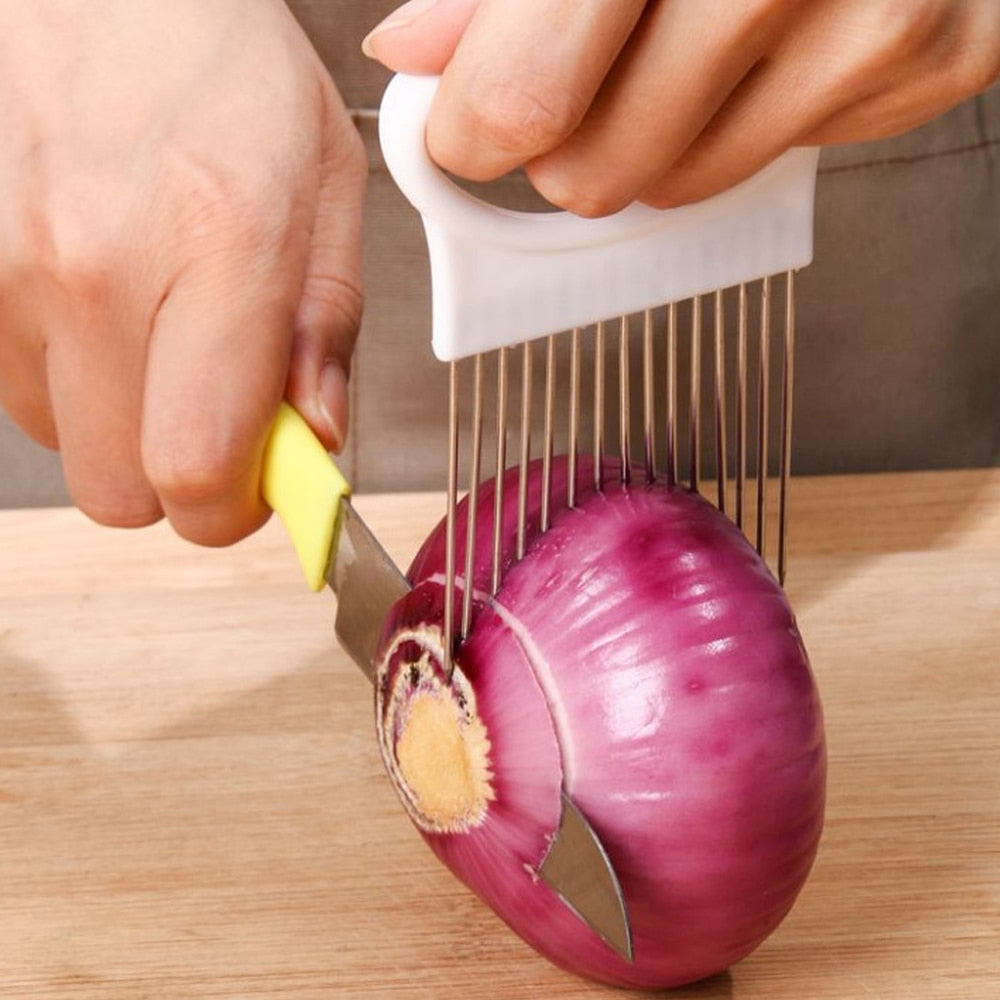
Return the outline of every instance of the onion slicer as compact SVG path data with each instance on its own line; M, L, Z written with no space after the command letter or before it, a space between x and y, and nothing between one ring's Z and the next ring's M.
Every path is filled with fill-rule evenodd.
M813 258L813 207L818 149L793 148L743 183L708 200L662 212L637 203L605 219L583 219L564 212L514 212L479 199L454 183L430 160L423 137L438 78L396 75L385 90L379 117L380 142L386 164L397 185L422 217L430 263L433 352L449 369L444 648L448 669L471 624L473 537L492 530L492 590L496 594L505 571L502 516L504 488L517 490L516 559L523 557L529 530L545 531L558 504L573 507L581 490L602 488L608 477L655 479L704 493L743 530L765 560L770 560L768 479L777 478L775 575L785 579L794 350L794 273ZM492 525L475 525L476 498L486 471L495 476ZM457 504L464 484L468 495L464 567L457 566ZM557 451L566 454L566 487L553 489L553 459ZM528 498L531 463L541 462L540 497ZM607 939L613 938L585 913L580 915ZM714 440L708 448L701 439L710 427ZM492 409L493 439L484 430ZM541 511L529 524L528 508ZM507 454L516 435L517 455Z

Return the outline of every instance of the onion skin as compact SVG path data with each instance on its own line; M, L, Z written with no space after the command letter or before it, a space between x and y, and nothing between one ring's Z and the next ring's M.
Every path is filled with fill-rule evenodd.
M433 531L409 570L414 590L394 608L385 626L376 685L376 715L384 761L411 817L436 855L536 950L570 972L617 985L647 988L676 987L721 971L753 951L778 925L794 903L815 858L823 822L826 762L821 705L793 614L779 585L742 533L708 502L685 489L639 483L623 487L610 469L606 488L579 494L576 508L557 511L546 534L537 534L540 469L531 468L530 541L523 561L513 562L517 472L510 471L504 499L504 550L507 569L496 597L490 597L492 485L479 489L472 629L456 655L456 674L466 682L487 735L489 790L472 819L439 830L418 810L397 758L400 711L388 725L391 706L410 697L406 671L420 658L444 691L440 662L443 610L444 524ZM600 836L622 886L632 927L635 960L629 964L589 930L536 874L557 825L563 786ZM465 505L458 510L458 567L464 567ZM553 495L565 496L565 462L555 463Z

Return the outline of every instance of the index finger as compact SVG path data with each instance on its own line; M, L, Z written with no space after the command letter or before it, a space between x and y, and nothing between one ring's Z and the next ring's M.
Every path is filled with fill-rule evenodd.
M294 311L305 265L302 251L281 255L225 248L195 259L174 284L158 310L148 355L141 441L143 466L165 513L179 535L203 545L227 545L259 528L269 513L259 495L260 459L268 430L282 396L291 348Z
M443 168L471 180L491 180L558 146L579 124L646 6L641 0L481 0L443 73L440 87L428 120L427 139L429 153ZM420 33L422 21L409 30Z

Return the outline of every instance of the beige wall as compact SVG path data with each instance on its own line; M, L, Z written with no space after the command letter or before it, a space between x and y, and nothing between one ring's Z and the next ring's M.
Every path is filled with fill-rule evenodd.
M798 333L794 468L804 473L1000 464L1000 86L933 123L898 139L823 152L818 183L815 263L801 274L798 283ZM443 483L445 371L430 355L426 259L419 221L396 191L381 162L371 119L360 122L372 162L366 246L367 307L353 380L353 425L344 466L359 490L437 488ZM299 2L292 5L354 109L375 109L386 78L356 52L360 36L395 2ZM0 414L0 506L64 503L57 458L30 444ZM522 180L507 180L504 200L516 203L524 194Z

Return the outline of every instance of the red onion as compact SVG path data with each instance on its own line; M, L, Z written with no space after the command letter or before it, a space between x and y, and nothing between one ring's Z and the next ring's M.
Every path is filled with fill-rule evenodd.
M489 597L493 485L478 491L473 627L458 652L450 686L441 671L445 525L435 528L410 569L414 590L395 607L386 625L376 685L377 719L382 754L397 791L417 827L438 857L534 948L568 971L616 984L640 987L674 987L718 972L751 952L782 921L804 883L817 849L824 814L825 754L821 709L808 660L785 595L754 549L731 522L700 496L662 483L622 486L610 471L604 490L581 493L574 509L560 508L546 533L537 533L540 469L531 467L530 540L523 560L513 561L517 498L513 471L505 488L503 546L507 568L497 595ZM620 881L633 928L634 962L621 958L574 915L536 873L559 822L562 786L587 817L604 844ZM465 504L457 516L459 587L464 564ZM564 496L566 464L555 465L553 495Z

